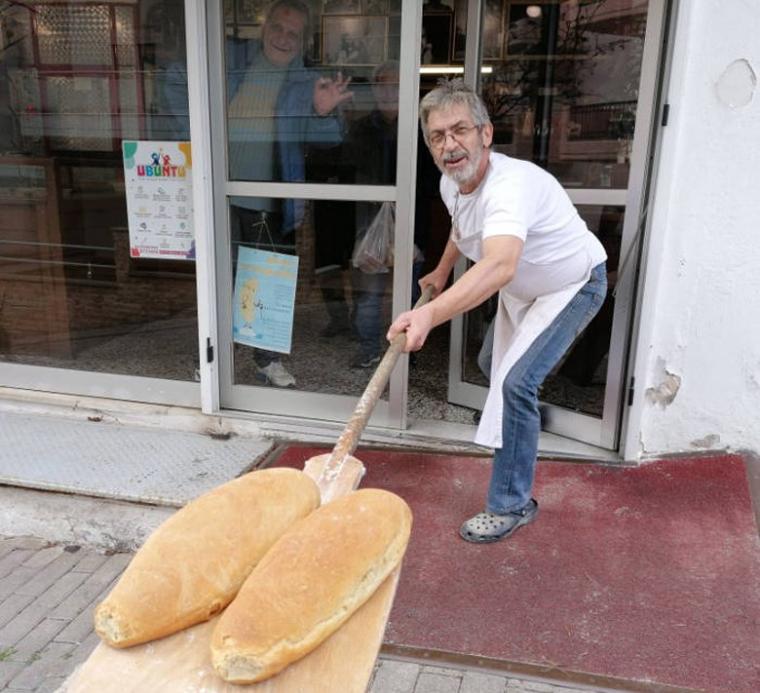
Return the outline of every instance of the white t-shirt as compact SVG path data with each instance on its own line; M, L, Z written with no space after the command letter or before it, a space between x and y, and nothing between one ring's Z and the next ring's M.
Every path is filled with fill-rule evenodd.
M476 190L468 194L459 193L457 184L445 175L441 177L440 192L452 218L452 238L463 255L476 262L482 258L482 240L491 236L512 235L524 240L523 250L514 278L503 290L520 300L531 301L540 296L555 292L583 279L590 269L607 259L606 253L600 242L589 230L563 188L553 176L535 164L492 152L485 177Z

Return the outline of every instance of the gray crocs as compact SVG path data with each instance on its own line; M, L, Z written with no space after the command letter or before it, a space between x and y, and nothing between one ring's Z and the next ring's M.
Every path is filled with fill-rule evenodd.
M520 527L533 521L538 513L538 503L532 498L525 507L520 510L503 515L489 512L482 512L463 523L459 531L460 535L464 540L475 543L483 543L494 542L511 535Z

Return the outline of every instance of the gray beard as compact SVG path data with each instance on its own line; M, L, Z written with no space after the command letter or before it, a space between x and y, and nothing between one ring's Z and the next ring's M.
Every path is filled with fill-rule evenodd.
M447 171L443 165L438 167L444 175L459 185L466 183L472 179L477 172L484 150L481 148L477 150L475 158L470 158L465 167L455 171Z

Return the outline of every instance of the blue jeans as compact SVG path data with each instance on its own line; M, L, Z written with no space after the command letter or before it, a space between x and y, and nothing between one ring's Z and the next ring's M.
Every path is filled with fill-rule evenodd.
M382 308L383 300L392 280L392 273L365 273L357 269L353 269L351 278L352 282L352 291L354 304L353 315L354 326L358 337L360 354L363 359L373 358L381 353L381 341L383 333Z
M508 373L502 385L503 404L502 427L502 447L495 450L486 508L489 512L504 514L521 509L530 501L536 463L540 428L540 417L538 405L538 389L547 376L601 307L607 292L606 263L601 263L593 269L589 280L547 328L542 332Z

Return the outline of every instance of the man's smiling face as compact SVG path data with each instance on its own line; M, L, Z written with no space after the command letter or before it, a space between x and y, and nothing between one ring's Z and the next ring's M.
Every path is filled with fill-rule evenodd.
M282 67L289 65L292 60L301 53L303 34L307 18L301 13L292 8L286 7L278 7L271 15L264 24L262 38L263 52L267 59L275 66Z

